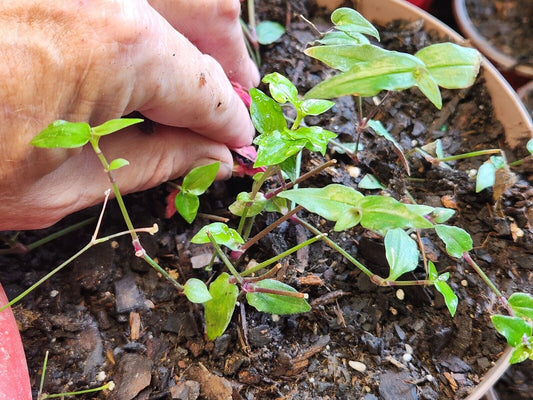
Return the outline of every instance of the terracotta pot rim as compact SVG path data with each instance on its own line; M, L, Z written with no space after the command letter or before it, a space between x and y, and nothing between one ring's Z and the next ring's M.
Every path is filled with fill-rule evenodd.
M485 55L504 70L514 71L519 75L533 78L533 67L528 65L519 64L518 60L504 53L490 43L474 26L468 14L466 6L466 0L453 0L453 8L456 20L462 32L471 40L472 44L482 51Z

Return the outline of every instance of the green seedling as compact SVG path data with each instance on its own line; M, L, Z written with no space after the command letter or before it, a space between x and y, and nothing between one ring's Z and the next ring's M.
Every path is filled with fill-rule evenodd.
M176 209L179 213L188 223L192 223L197 214L199 206L199 196L205 193L214 181L220 165L220 162L194 168L185 176L182 183L179 187L179 192L175 198L175 205Z

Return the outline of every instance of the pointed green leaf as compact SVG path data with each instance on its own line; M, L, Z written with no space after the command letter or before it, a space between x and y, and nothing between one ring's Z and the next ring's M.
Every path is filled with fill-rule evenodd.
M305 147L311 151L316 152L320 152L323 156L327 148L327 145L330 139L336 137L336 134L330 131L318 126L314 126L308 127L302 126L295 131L287 130L287 134L295 141L305 140Z
M175 201L175 205L176 209L179 213L190 225L196 217L199 206L199 201L198 196L181 191L176 195Z
M302 188L294 189L280 193L278 196L292 201L303 206L308 210L321 216L331 221L337 221L346 213L356 205L359 199L364 197L361 193L352 188L338 184L332 184L322 188Z
M183 292L186 297L193 303L204 303L212 299L212 297L207 287L204 282L196 278L191 278L185 283Z
M513 293L508 300L508 302L511 308L518 317L526 318L533 321L533 297L531 294L523 293Z
M488 160L480 166L477 173L476 182L476 193L477 193L487 188L494 186L495 180L496 168L492 162Z
M252 201L250 197L250 193L242 192L237 195L236 201L229 206L229 209L234 215L241 216L244 214L244 210L246 210L246 217L251 217L256 215L262 212L265 206L267 201L262 193L257 193Z
M308 48L304 51L306 55L310 56L321 61L330 67L344 72L358 64L378 59L391 53L392 52L373 45L367 44L344 45L346 44L333 44L331 45L317 46Z
M350 8L342 7L335 10L331 15L331 21L335 24L335 28L350 34L367 34L379 40L379 33L375 27L358 12Z
M515 317L500 315L493 315L491 318L496 330L506 338L509 345L516 347L520 346L522 342L524 336L529 337L532 335L532 327L526 321L519 317Z
M366 196L358 201L357 204L362 214L361 225L366 228L385 235L388 230L396 228L418 228L423 229L433 227L432 223L425 218L412 211L404 204L390 197L380 196Z
M256 25L256 33L258 42L263 45L268 45L275 42L277 40L286 32L284 26L277 22L271 21L262 21Z
M289 210L287 205L287 201L286 199L276 196L274 197L269 199L267 202L265 209L268 212L276 212L282 214L286 214Z
M386 256L390 269L389 280L394 281L402 275L416 269L418 265L419 253L416 242L401 228L390 229L386 234L384 241L386 252Z
M200 166L193 169L184 177L182 185L182 192L186 192L198 196L204 193L208 188L214 181L220 165L220 162L217 162L207 165Z
M437 280L434 284L436 289L443 295L446 305L452 317L455 315L457 309L458 303L458 298L455 294L451 288L445 281L441 280Z
M115 170L125 166L129 165L129 161L125 159L121 158L117 158L117 159L112 160L110 164L109 165L109 170Z
M440 110L442 107L442 99L439 87L436 82L425 67L419 67L415 69L414 74L416 85L427 98L434 104L436 108Z
M386 187L380 183L374 175L370 174L366 174L361 180L358 185L359 188L364 189L370 190L375 189L385 189Z
M300 105L301 112L306 115L319 115L325 112L334 106L336 104L333 102L328 100L318 99L308 99L303 101Z
M360 210L355 207L350 207L345 213L341 214L334 227L334 231L341 231L349 229L356 225L360 223L362 216Z
M437 280L438 278L438 273L434 264L432 261L428 260L428 280L432 281L433 282Z
M33 138L31 142L30 142L33 146L45 148L74 148L81 147L86 144L89 140L91 132L90 127L86 122L79 122L75 123L62 120L56 120L49 125Z
M349 36L346 32L340 31L329 31L320 39L317 42L324 45L347 45L370 44L369 40L362 34L358 34L352 33Z
M229 283L230 276L226 273L222 273L216 280L211 283L209 290L212 299L204 303L206 328L208 340L213 340L224 333L231 320L236 303L239 291L236 285Z
M437 234L440 238L445 244L447 253L452 257L461 258L465 252L472 250L473 246L472 238L466 231L461 228L455 226L441 225L440 224L435 226L435 230Z
M439 86L450 89L456 89L468 87L474 83L475 79L478 74L482 59L480 54L477 50L460 46L453 43L441 43L431 45L422 49L414 55L423 61L432 77Z
M406 207L411 211L421 216L426 216L430 214L434 211L433 207L422 204L405 204Z
M275 72L267 75L263 77L262 82L269 84L269 88L272 98L279 103L284 103L289 102L294 105L299 103L298 96L298 92L294 84L287 78L279 73Z
M297 153L305 146L308 141L307 139L294 139L282 134L280 131L274 131L268 134L262 134L254 140L254 143L258 145L257 156L254 167L276 165L284 161L288 158ZM283 131L289 131L286 127Z
M384 90L401 90L413 87L418 85L415 75L415 71L425 68L424 64L417 58L408 54L391 51L386 55L370 61L358 63L345 72L339 74L320 83L305 94L304 98L325 98L325 99L349 95L356 95L364 97L370 97L375 95Z
M455 214L455 210L448 208L438 207L437 206L431 214L431 216L435 223L441 224L447 221Z
M132 125L140 123L144 121L143 119L135 118L121 118L119 119L114 119L107 121L102 124L92 128L92 133L97 136L102 136L110 134L125 128Z
M226 246L232 250L238 250L240 245L244 243L244 241L237 231L220 222L215 222L201 228L199 232L191 239L191 243L200 244L211 243L207 234L208 231L214 239L217 244Z
M298 155L296 154L292 156L287 158L278 165L281 169L283 174L290 180L294 182L300 175L300 171L298 167L297 159Z
M510 357L509 362L511 364L521 363L529 358L531 359L533 356L533 347L531 343L530 343L528 348L524 345L520 345L519 347L515 348Z
M286 121L279 104L260 90L253 88L249 91L252 101L250 107L251 118L254 125L258 132L262 134L267 134L276 131L280 131L286 128Z
M312 308L304 298L293 297L275 294L256 292L248 292L246 296L248 303L259 311L272 314L283 315L307 312ZM257 287L281 291L297 293L295 289L288 285L273 279L265 279L256 283L255 286Z

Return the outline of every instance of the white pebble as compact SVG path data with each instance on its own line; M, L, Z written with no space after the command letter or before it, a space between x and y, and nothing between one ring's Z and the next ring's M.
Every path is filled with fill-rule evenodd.
M402 357L404 362L409 362L411 361L413 357L412 354L408 353L405 353Z
M54 298L60 293L56 290L52 290L51 292L50 290L50 297Z
M398 289L396 292L396 297L400 300L404 300L405 298L405 291L404 293L403 289Z
M352 178L356 178L360 176L361 172L361 169L358 167L349 165L349 166L346 167L346 170L348 173Z
M366 366L364 363L352 360L348 362L348 363L350 367L359 372L365 372L366 370Z
M464 278L461 282L461 284L463 287L467 287L468 285L468 281L465 279Z
M100 382L104 381L106 378L106 373L104 371L100 371L96 376L96 380Z

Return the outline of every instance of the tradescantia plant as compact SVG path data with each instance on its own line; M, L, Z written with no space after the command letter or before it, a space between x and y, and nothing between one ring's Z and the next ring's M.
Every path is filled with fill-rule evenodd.
M371 43L367 36L380 39L376 28L354 10L342 8L332 13L333 28L322 36L305 52L340 72L301 95L290 80L278 73L269 74L262 79L269 89L269 94L257 89L251 89L251 118L259 134L255 140L257 151L254 167L262 169L253 176L252 190L240 193L228 210L240 220L233 229L227 223L217 222L204 226L190 241L196 244L210 244L226 268L208 284L196 278L189 279L183 286L174 280L146 254L139 241L121 200L119 200L136 252L170 280L190 301L204 305L207 338L214 339L223 334L230 322L239 299L246 299L247 303L261 312L283 315L310 311L307 295L274 278L280 266L277 262L302 248L320 240L342 255L379 286L431 285L442 294L451 315L456 313L458 298L448 283L449 273L439 273L436 266L420 252L420 236L431 233L440 239L450 257L465 260L483 279L508 311L509 316L494 315L492 319L495 327L515 349L511 362L519 362L533 357L533 340L531 324L533 317L533 296L517 292L507 300L471 257L473 240L464 229L446 224L456 211L451 209L403 203L389 196L367 195L354 187L332 184L322 187L297 187L333 164L335 160L327 162L310 171L301 171L301 155L304 150L324 155L328 145L338 135L319 126L309 126L305 118L325 113L335 104L330 99L346 95L356 95L359 119L355 125L359 135L367 129L390 140L397 152L403 154L400 146L379 121L373 120L374 112L363 115L361 98L378 94L383 91L394 91L417 87L439 109L442 105L439 86L453 89L471 86L478 72L481 59L477 51L448 43L429 46L412 55L383 49ZM389 268L388 277L378 276L320 230L298 214L303 208L333 223L332 231L346 231L358 226L382 237ZM108 164L98 146L98 137L140 121L136 120L114 120L98 127L60 121L51 125L35 138L32 143L44 147L75 147L90 143L100 158L107 173L128 163L120 158ZM243 267L243 254L281 223L288 220L303 226L312 234L311 238L271 258L248 268ZM183 180L174 205L188 223L195 218L198 207L198 196L207 191L219 166L215 164L191 171ZM268 212L277 214L279 219L251 237L256 215ZM423 270L424 279L404 280L405 273ZM284 109L293 108L294 119L287 118ZM369 179L366 184L374 187L380 183ZM118 187L114 184L116 199L121 199ZM408 169L408 159L403 155L402 162Z

